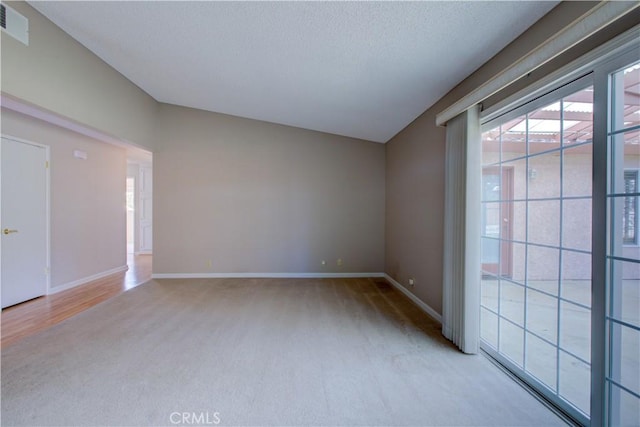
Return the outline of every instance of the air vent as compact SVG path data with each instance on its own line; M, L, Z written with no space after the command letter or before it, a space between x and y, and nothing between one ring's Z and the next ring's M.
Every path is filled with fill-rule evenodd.
M28 19L9 7L3 4L0 4L0 13L1 27L2 31L8 34L24 44L29 45L29 24Z
M4 5L0 5L0 26L4 29L6 29L6 9Z

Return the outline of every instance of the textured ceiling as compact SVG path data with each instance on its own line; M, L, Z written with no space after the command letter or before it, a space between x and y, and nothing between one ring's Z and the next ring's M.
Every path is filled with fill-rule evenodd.
M461 81L557 4L549 2L253 2L68 2L47 1L30 4L158 101L385 143Z

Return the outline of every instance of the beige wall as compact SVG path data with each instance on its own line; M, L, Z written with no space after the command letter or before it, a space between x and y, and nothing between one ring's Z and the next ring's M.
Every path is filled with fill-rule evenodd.
M152 134L155 122L156 101L30 6L24 2L5 2L11 7L29 19L29 47L3 33L1 38L2 62L1 88L3 93L95 129L121 140L140 145L149 150L153 149Z
M125 195L126 155L124 149L97 141L72 132L6 109L1 109L2 134L50 146L51 220L51 285L54 289L72 282L126 265L125 214ZM88 160L74 159L73 153L75 149L87 152Z
M385 272L403 285L407 286L409 278L415 278L415 288L410 289L419 298L435 310L441 313L442 287L442 257L444 216L444 184L445 128L435 127L435 110L430 109L386 145L386 221L385 225L386 247Z
M154 273L211 273L382 272L384 267L385 170L385 147L380 144L175 106L161 105L156 150L154 157ZM335 265L338 258L343 259L343 266ZM327 266L321 265L321 260L327 260Z
M386 144L386 185L387 189L385 233L385 271L396 280L407 287L409 277L415 278L415 288L408 289L438 312L442 313L442 253L443 241L445 128L435 126L435 115L482 84L545 40L597 4L596 2L563 2L446 95ZM550 65L532 73L504 90L485 103L485 107L494 103L528 85L583 53L632 26L638 15L634 12L633 16L627 16L622 24L616 24L555 60Z

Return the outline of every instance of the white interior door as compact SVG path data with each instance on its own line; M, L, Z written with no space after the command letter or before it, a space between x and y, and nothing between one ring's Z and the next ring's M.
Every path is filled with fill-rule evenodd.
M139 214L139 253L152 253L152 168L149 166L141 165L139 172L139 202L138 206Z
M2 138L1 143L1 235L1 302L2 308L12 305L46 294L47 286L47 151L44 147Z

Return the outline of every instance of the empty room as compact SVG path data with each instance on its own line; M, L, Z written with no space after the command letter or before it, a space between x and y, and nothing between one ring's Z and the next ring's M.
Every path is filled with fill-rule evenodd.
M0 108L1 424L5 426L621 426L640 427L640 201L640 3L633 1L289 1L0 1Z

